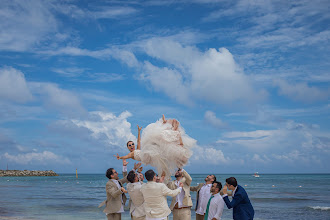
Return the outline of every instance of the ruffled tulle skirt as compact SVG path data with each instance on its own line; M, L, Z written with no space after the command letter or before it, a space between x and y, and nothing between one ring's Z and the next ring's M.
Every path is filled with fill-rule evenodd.
M171 176L178 167L182 167L188 163L188 161L192 154L191 148L196 144L196 140L195 140L187 135L184 130L180 125L177 131L172 130L172 125L168 123L163 123L161 118L157 122L150 124L143 130L141 138L141 150L139 155L142 163L150 165L156 168L160 176L164 171L167 180L169 180ZM182 140L184 146L180 145L180 133Z

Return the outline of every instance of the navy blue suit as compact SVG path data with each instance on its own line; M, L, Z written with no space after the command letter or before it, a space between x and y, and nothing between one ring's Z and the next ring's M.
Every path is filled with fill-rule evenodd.
M233 208L233 219L236 220L253 220L254 214L254 209L244 188L239 185L237 185L237 189L236 190L233 198L231 202L229 200L228 195L223 198L228 208L229 209Z

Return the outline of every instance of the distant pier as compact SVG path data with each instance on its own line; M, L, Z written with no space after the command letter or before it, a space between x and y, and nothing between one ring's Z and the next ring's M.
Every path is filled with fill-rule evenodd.
M0 177L15 176L58 176L58 174L51 170L47 171L29 170L0 170Z

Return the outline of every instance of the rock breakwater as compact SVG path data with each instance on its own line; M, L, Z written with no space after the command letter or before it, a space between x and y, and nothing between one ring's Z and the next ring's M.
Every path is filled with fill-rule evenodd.
M58 176L58 174L51 170L47 171L29 170L0 170L0 177L9 176Z

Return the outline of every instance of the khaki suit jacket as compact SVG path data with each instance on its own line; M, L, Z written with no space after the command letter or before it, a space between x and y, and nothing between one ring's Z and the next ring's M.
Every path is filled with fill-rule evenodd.
M143 195L141 191L142 184L139 182L135 182L137 183L128 183L127 186L127 190L130 197L130 213L135 217L141 217L147 215L145 214L144 203L144 199ZM134 215L131 213L134 212Z
M123 205L125 205L127 199L125 194L119 189L115 182L113 182L110 178L106 185L106 189L107 199L98 206L101 207L104 205L106 206L104 210L102 211L105 213L117 213L120 209L123 201ZM126 176L122 179L118 180L122 185L128 182Z
M163 218L168 216L171 212L171 211L168 206L166 197L169 196L173 197L180 193L181 189L180 188L173 190L169 189L165 184L161 183L157 183L152 181L147 181L149 182L145 184L141 187L141 191L143 195L145 201L144 206L145 206L146 216L150 218Z
M182 172L183 176L180 181L181 182L183 183L183 189L185 193L184 198L182 202L183 205L191 207L193 205L190 193L190 185L192 181L192 179L190 175L184 170ZM172 181L167 184L168 187L173 190L174 189L179 188L175 185L175 181ZM170 208L172 211L176 203L176 198L174 197L173 196L172 201L170 207Z

